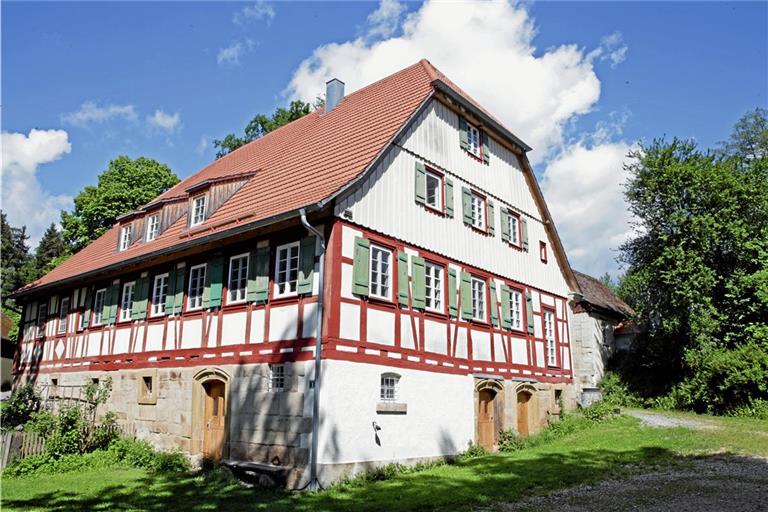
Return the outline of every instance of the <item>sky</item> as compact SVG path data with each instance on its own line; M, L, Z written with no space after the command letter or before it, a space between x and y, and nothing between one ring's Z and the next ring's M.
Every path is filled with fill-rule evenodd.
M659 2L457 2L381 0L377 2L2 2L2 207L12 225L27 225L33 247L49 224L59 220L59 210L72 208L72 199L119 155L151 157L169 165L182 179L214 160L213 139L240 132L255 113L268 113L298 97L310 101L323 92L326 79L338 77L350 92L426 57L534 149L529 155L573 268L592 274L621 273L616 250L632 234L631 221L622 193L629 151L658 137L692 138L706 149L727 138L735 122L750 109L768 106L768 2Z

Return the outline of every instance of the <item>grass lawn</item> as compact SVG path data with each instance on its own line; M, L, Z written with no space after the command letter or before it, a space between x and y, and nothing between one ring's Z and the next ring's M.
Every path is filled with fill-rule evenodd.
M712 429L694 430L683 428L650 428L641 426L636 418L622 417L513 454L495 454L373 483L341 486L316 494L248 489L216 477L177 475L151 475L136 469L119 469L2 479L2 505L4 510L150 510L154 511L239 510L301 511L324 510L467 510L497 502L510 502L524 496L573 485L647 470L655 466L686 463L691 457L724 452L768 457L768 421L695 416L713 424Z

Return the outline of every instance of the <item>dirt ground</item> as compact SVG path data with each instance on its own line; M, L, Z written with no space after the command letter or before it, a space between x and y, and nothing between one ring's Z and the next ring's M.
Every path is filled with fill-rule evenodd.
M502 504L497 508L506 512L519 511L576 512L601 511L695 512L768 511L768 459L732 456L711 456L694 460L691 466L635 476L619 480L609 480L593 485L584 485L567 489L545 496L531 498L512 504Z

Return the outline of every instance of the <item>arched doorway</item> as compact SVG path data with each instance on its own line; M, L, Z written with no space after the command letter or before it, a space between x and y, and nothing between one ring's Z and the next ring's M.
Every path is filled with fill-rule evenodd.
M221 460L225 438L226 427L226 389L224 381L213 379L204 383L203 386L205 393L205 400L203 424L204 431L203 438L203 453L205 457L217 461Z
M532 394L526 390L522 390L517 392L517 430L519 435L524 436L528 436L530 432L530 416L529 411Z
M204 457L217 461L228 456L227 440L230 406L228 398L229 394L230 378L228 374L219 368L207 368L197 373L194 377L195 382L193 396L193 412L192 453L202 453Z
M503 387L501 383L494 380L486 379L477 382L475 386L476 394L476 443L487 450L492 451L497 448L499 432L503 429Z

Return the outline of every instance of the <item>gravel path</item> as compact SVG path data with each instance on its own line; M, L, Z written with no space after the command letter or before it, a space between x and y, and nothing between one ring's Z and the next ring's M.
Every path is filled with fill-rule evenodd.
M665 415L660 413L650 412L642 410L625 410L623 413L640 419L643 425L651 427L659 427L663 428L682 427L699 430L718 428L717 426L702 420L688 419Z
M527 511L567 512L612 511L695 512L768 511L768 459L731 456L712 456L693 460L692 466L671 469L635 476L620 480L608 480L596 484L574 487L545 496L529 498L516 503L499 505L498 509L508 512Z

